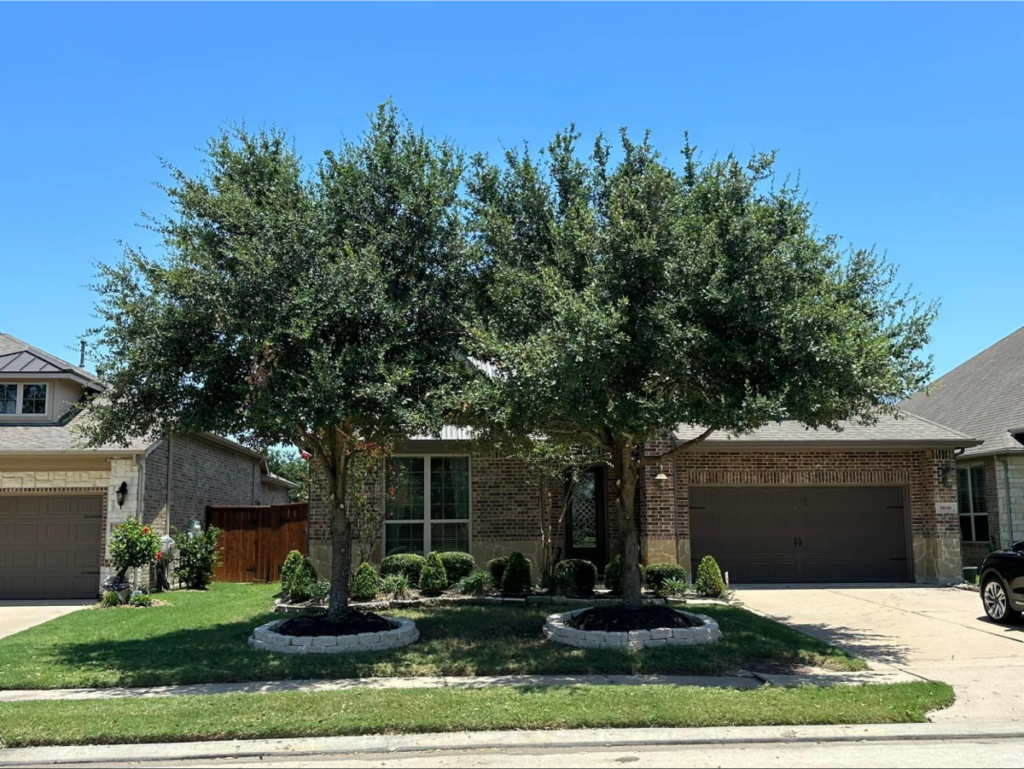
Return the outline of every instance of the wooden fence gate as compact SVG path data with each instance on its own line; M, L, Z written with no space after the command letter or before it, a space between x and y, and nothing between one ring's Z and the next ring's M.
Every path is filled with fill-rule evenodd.
M286 555L294 549L307 556L308 503L297 503L285 505L263 506L208 506L206 512L207 524L224 530L219 542L224 549L222 563L214 572L215 581L241 583L278 581Z

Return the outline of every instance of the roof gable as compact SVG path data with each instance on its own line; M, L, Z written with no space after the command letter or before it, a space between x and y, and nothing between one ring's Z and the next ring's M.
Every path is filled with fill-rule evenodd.
M984 446L968 449L964 455L972 455L1011 452L1024 452L1024 445L1014 438L1012 433L1024 425L1024 328L1021 328L936 380L927 390L916 393L901 404L901 408L910 413L936 421L984 440Z
M0 334L0 376L15 376L19 377L36 374L55 376L69 376L81 380L85 384L97 387L101 385L100 380L92 373L31 345L9 334Z

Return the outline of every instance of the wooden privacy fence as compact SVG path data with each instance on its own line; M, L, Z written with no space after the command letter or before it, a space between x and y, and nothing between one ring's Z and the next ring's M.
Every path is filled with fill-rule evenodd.
M207 524L224 530L219 542L224 549L222 563L214 572L215 581L241 583L278 581L286 555L294 549L307 556L308 503L297 503L285 505L263 506L208 506L206 510Z

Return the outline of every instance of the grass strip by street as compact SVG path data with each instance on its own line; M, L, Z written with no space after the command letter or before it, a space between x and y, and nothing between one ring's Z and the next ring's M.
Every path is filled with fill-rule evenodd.
M161 596L169 605L151 609L92 609L77 612L0 640L0 689L34 689L150 686L266 680L414 676L634 674L696 675L729 675L752 663L800 664L842 671L864 670L864 662L801 632L738 608L713 606L699 608L719 623L725 640L709 646L650 648L637 653L615 650L584 650L547 642L541 631L548 611L542 608L459 606L389 613L414 619L422 636L416 644L396 650L356 655L276 655L249 649L245 641L256 627L281 616L270 612L278 585L213 584L208 592L175 591Z
M594 687L397 690L363 690L340 692L255 694L127 700L34 702L0 705L0 738L6 747L163 742L495 730L798 725L924 722L929 711L950 706L954 698L952 688L942 683L921 682L857 687L810 687L748 691L664 687Z

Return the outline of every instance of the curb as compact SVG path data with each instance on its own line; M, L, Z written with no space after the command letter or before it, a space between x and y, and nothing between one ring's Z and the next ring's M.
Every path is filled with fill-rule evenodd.
M690 729L631 729L472 732L384 736L311 738L154 744L134 744L130 746L132 763L278 757L286 756L291 758L316 755L353 755L493 750L580 749L585 748L716 745L736 745L912 741L954 741L996 739L1024 739L1024 724L987 722L954 724L921 724L828 726L722 727ZM127 745L9 749L0 751L0 766L31 766L73 764L113 765L124 761Z

